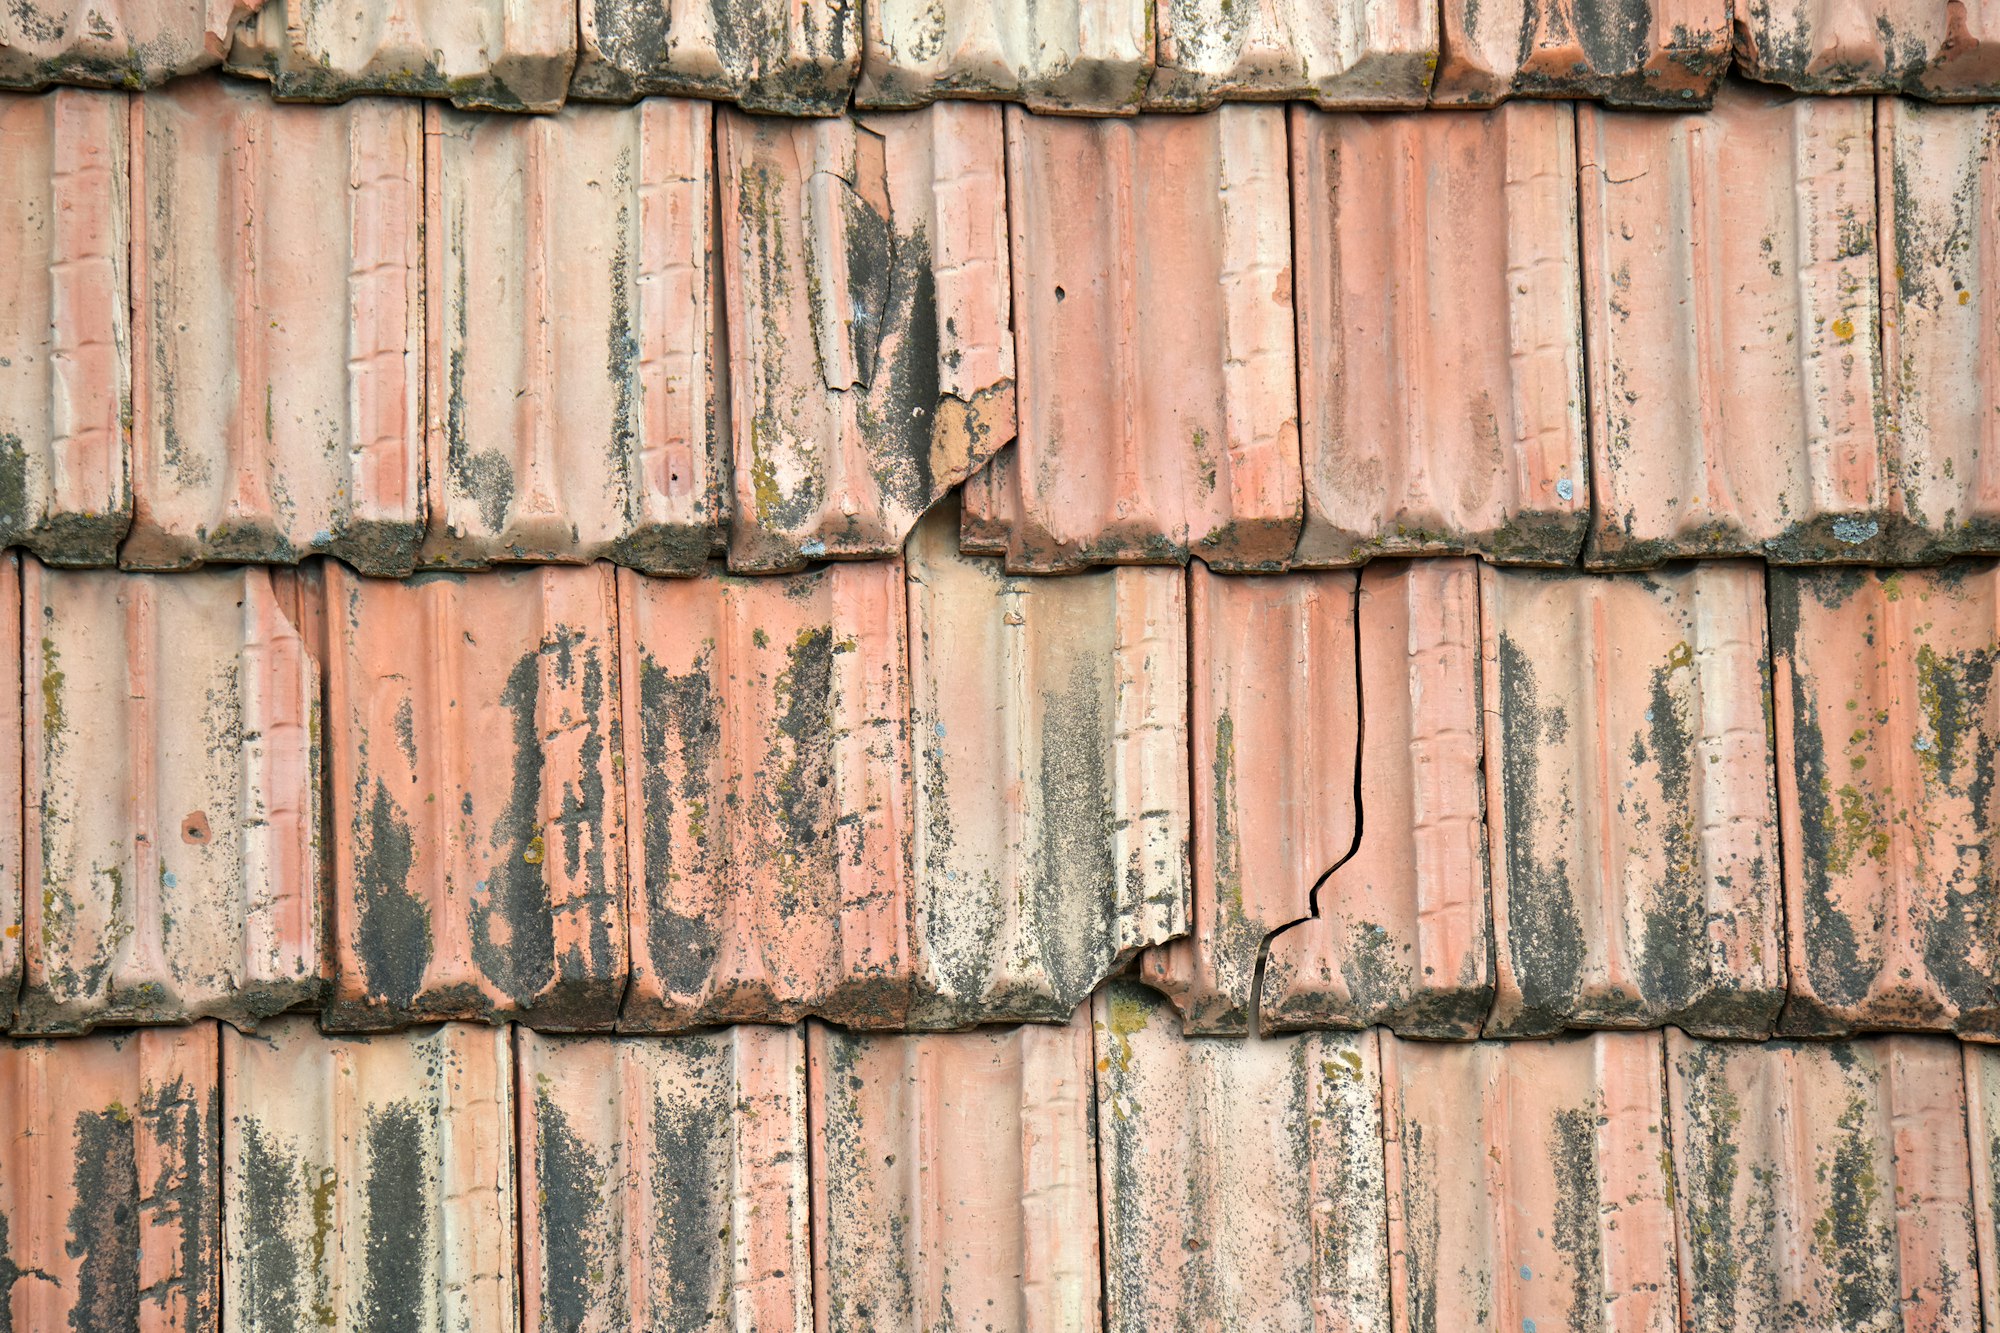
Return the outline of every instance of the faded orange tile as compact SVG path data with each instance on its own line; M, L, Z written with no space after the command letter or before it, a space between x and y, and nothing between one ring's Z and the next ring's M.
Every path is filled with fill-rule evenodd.
M1000 0L872 0L861 8L863 59L854 103L863 108L915 107L943 97L1014 101L1038 112L1090 115L1129 115L1136 111L1153 67L1152 4L1144 0L1040 0L1029 6Z
M1234 0L1167 0L1156 5L1157 63L1146 89L1147 109L1190 110L1211 108L1225 100L1310 100L1323 107L1420 107L1426 102L1438 56L1438 8L1415 0L1336 0L1332 3L1284 0L1241 6Z
M580 55L569 95L586 100L627 101L658 95L709 98L738 104L746 110L791 115L839 115L844 109L861 60L860 6L844 0L731 0L727 5L687 4L677 0L580 0Z
M58 83L122 89L154 87L176 77L214 68L221 63L236 25L265 0L25 0L0 12L0 88L40 89Z
M1584 5L1538 0L1444 0L1442 18L1442 48L1431 100L1441 105L1490 105L1511 96L1599 99L1612 106L1661 107L1706 106L1729 67L1732 14L1731 0L1596 0Z

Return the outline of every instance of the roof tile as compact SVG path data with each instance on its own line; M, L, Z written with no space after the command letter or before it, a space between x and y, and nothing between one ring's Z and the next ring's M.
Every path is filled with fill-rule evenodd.
M1425 104L1438 56L1437 6L1417 0L1344 0L1326 5L1283 0L1244 6L1232 0L1169 0L1156 5L1158 63L1145 92L1148 109L1208 109L1227 99L1281 100L1309 99L1324 107L1417 107Z
M1945 100L1991 98L2000 93L2000 61L1996 61L1997 15L1987 0L1911 3L1900 0L1861 0L1830 6L1811 0L1758 0L1737 5L1734 52L1737 71L1746 77L1773 82L1807 93L1906 93Z
M914 522L940 496L979 468L1014 432L1013 345L1009 322L1005 217L993 202L1005 196L1001 108L946 102L919 112L826 121L785 121L724 111L718 133L732 375L736 509L730 564L748 572L798 568L814 558L892 555Z
M318 996L320 951L319 676L296 622L297 580L292 573L239 568L176 577L46 569L30 559L23 584L37 643L26 652L27 849L26 966L17 1025L25 1032L77 1031L101 1024L181 1022L206 1014L246 1024Z
M747 110L795 115L833 116L844 110L861 61L860 5L847 0L728 0L724 3L694 4L679 0L581 0L579 7L581 49L570 93L578 99L624 101L657 95L702 97L734 102Z
M433 107L428 124L429 442L432 530L424 563L463 566L502 560L576 560L607 556L655 573L694 574L722 543L727 464L717 456L728 428L718 393L711 120L707 103L654 99L632 108L574 107L553 118L488 117Z
M1989 1045L1966 1044L1961 1047L1970 1150L1972 1219L1977 1251L1981 1311L1987 1328L2000 1326L2000 1213L1995 1212L2000 1206L2000 1051ZM1941 1227L1940 1233L1949 1239L1953 1231Z
M1051 580L1004 575L997 562L959 555L956 524L947 510L921 523L909 543L909 613L917 770L913 809L921 992L912 1019L924 1027L1012 1019L1062 1019L1133 952L1186 931L1188 908L1187 610L1184 575L1178 570L1122 568Z
M135 423L132 468L138 515L121 557L130 568L177 568L208 560L293 561L330 550L372 572L406 571L422 532L420 108L415 103L370 98L332 109L275 106L255 88L204 79L150 95L136 103L134 183Z
M1595 98L1616 106L1663 107L1706 105L1730 65L1731 0L1599 0L1583 6L1549 0L1443 0L1442 49L1431 100L1441 105L1490 105L1510 96Z
M1296 543L1301 507L1285 124L1279 107L1232 106L1202 117L1149 116L1130 122L1039 117L1011 107L1007 112L1015 306L1021 326L1020 428L1010 488L1001 499L1010 533L1008 567L1037 573L1095 563L1183 561L1192 553L1224 568L1276 568L1289 558Z
M131 499L126 477L130 398L128 272L130 99L122 95L63 90L39 98L0 93L0 247L11 259L0 271L0 375L0 543L25 545L48 559L68 563L109 563L131 519ZM0 12L0 33L10 20Z
M27 809L24 796L26 711L22 712L14 725L0 725L0 1031L10 1026L23 968L24 860L26 849L24 838ZM22 699L24 711L36 706L21 693L24 647L19 554L0 552L0 701Z
M220 64L236 25L265 0L31 0L0 10L0 88L41 89L57 83L109 88L146 88Z
M1499 993L1488 1033L1534 1036L1569 1026L1647 1027L1673 1023L1708 1036L1760 1036L1768 1033L1782 997L1777 826L1767 699L1764 578L1760 565L1709 561L1642 578L1482 570L1488 807Z
M907 1012L912 972L910 832L907 809L910 768L903 567L900 561L873 561L761 579L650 580L621 571L619 586L625 629L623 672L631 814L633 971L622 1024L632 1030L670 1030L727 1021L790 1021L809 1012L868 1026L900 1026Z
M1099 1328L1098 1214L1091 1109L1091 1037L1086 1010L1065 1026L1000 1028L964 1034L854 1035L817 1024L810 1027L815 1269L821 1328L828 1331L948 1327L957 1316L993 1328L1092 1330Z
M1380 1073L1376 1033L1315 1033L1246 1041L1180 1037L1165 1005L1136 986L1113 982L1094 1001L1105 1265L1104 1298L1109 1325L1119 1329L1212 1327L1389 1333L1390 1312Z
M938 98L966 97L1017 101L1037 111L1101 115L1127 115L1137 110L1154 62L1153 4L1146 0L1039 0L1033 5L1008 4L1003 0L872 0L861 6L864 42L861 78L854 97L860 107L913 107Z
M460 577L428 575L402 582L361 578L332 563L326 568L328 734L333 836L334 971L329 1026L374 1028L441 1019L522 1015L555 1030L611 1026L626 984L625 825L615 587L610 566L550 567Z
M543 1036L521 1028L517 1034L521 1237L525 1328L601 1333L630 1328L812 1330L805 1040L799 1028L744 1027L670 1039Z
M1306 565L1358 564L1375 554L1472 551L1505 561L1568 564L1577 556L1589 510L1581 369L1573 112L1564 104L1515 103L1486 114L1361 114L1292 109L1293 197L1306 518L1296 562Z
M342 1329L509 1330L518 1327L511 1041L507 1029L454 1025L372 1038L322 1036L308 1016L277 1021L253 1038L226 1031L222 1042L224 1267L223 1302L234 1327L259 1330L297 1327L302 1320Z

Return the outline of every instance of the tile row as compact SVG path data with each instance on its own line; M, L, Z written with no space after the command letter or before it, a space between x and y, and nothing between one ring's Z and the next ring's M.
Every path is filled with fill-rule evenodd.
M838 564L778 578L649 579L601 564L376 581L336 564L140 575L6 566L0 696L25 700L24 725L0 728L0 855L0 1008L24 1034L220 1017L246 1027L291 1008L321 1006L330 1031L510 1017L547 1030L664 1031L819 1015L858 1028L924 1030L1063 1018L1103 978L1129 966L1175 1001L1191 1033L1384 1025L1404 1035L1452 1039L1675 1025L1711 1038L1933 1029L2000 1041L1993 771L2000 744L2000 564L1965 562L1930 571L1780 570L1723 560L1622 575L1510 571L1453 558L1261 577L1139 567L1036 580L957 552L948 511L921 525L905 560Z
M1014 101L1039 111L1097 115L1211 107L1225 100L1310 100L1329 106L1489 105L1508 97L1582 97L1641 107L1704 103L1731 64L1750 77L1809 92L1900 92L1944 101L2000 98L2000 19L1983 0L1863 0L1834 6L1809 0L1603 0L1580 8L1550 0L1392 0L1388 3L1200 0L1048 0L1025 7L1000 0L581 0L384 0L351 9L298 0L23 0L0 16L0 86L33 90L57 84L138 88L209 68L269 81L279 100L335 102L371 92L448 99L466 109L551 112L569 99L622 102L653 94L713 98L761 111L807 115L914 106L952 97Z
M1664 1333L1674 1330L1809 1328L1847 1333L1958 1333L1999 1327L2000 1052L1936 1037L1888 1036L1833 1043L1710 1043L1672 1031L1464 1045L1409 1042L1377 1031L1237 1040L1181 1036L1155 996L1116 982L1063 1025L921 1035L856 1034L825 1026L735 1027L676 1037L570 1037L458 1025L374 1037L328 1037L298 1018L251 1037L216 1025L0 1046L0 1321L22 1329L291 1330L934 1329L1167 1329Z
M1237 105L1204 115L1079 121L966 102L853 118L787 121L676 99L510 119L374 98L323 109L278 106L238 85L204 79L140 97L72 90L0 99L0 248L23 258L0 273L0 538L58 564L157 569L335 554L367 573L606 558L651 574L694 574L716 553L746 574L890 553L941 493L966 482L964 543L1024 573L1191 559L1232 570L1335 567L1402 553L1477 553L1503 563L1644 567L1678 556L1757 554L1776 562L1921 563L2000 550L1994 487L2000 108L1781 96L1729 84L1709 112L1667 116L1543 102L1420 116Z

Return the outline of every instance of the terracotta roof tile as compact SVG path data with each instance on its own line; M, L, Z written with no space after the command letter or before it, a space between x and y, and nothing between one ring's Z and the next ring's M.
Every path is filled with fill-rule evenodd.
M372 572L407 571L422 531L421 380L421 108L411 102L367 98L330 109L277 106L253 88L205 79L148 96L135 104L133 243L135 320L132 476L138 511L121 559L131 568L177 568L208 560L292 561L328 550Z
M25 975L16 1027L23 1032L77 1031L101 1024L183 1022L204 1014L246 1023L317 998L320 962L319 677L296 620L297 576L260 569L213 570L180 577L49 570L29 559L23 584L33 637L26 650L27 872Z
M57 83L109 88L143 88L220 65L236 25L265 0L25 0L0 12L0 88L41 89Z
M913 107L937 98L964 97L1017 101L1037 111L1126 116L1137 110L1152 69L1154 52L1153 5L1146 0L1040 0L1029 6L999 0L870 0L862 9L863 55L855 102L860 107Z
M24 797L26 711L34 707L21 693L24 643L20 583L20 556L9 551L0 555L0 700L23 699L22 710L12 725L0 725L0 1031L9 1027L22 974L23 945L25 829L27 808Z
M1342 0L1324 5L1285 0L1243 6L1232 0L1171 0L1156 5L1157 63L1145 92L1148 109L1209 109L1226 99L1273 100L1307 99L1325 107L1416 107L1425 103L1438 56L1438 9L1423 0Z
M1490 105L1510 96L1597 98L1610 105L1649 107L1705 106L1729 65L1732 6L1729 0L1600 0L1581 6L1553 0L1442 0L1442 52L1431 97L1443 105Z
M1977 1252L1981 1310L1986 1328L2000 1326L2000 1214L1995 1213L2000 1204L2000 1052L1990 1046L1966 1044L1962 1046L1970 1159L1972 1221ZM1949 1133L1941 1117L1929 1121L1943 1133ZM1912 1238L1925 1239L1922 1232Z
M861 60L860 6L847 0L729 0L725 3L696 4L683 0L579 0L580 52L570 94L578 99L631 101L643 96L666 95L716 98L755 111L797 115L837 115L844 109Z
M1749 78L1767 80L1809 93L1903 92L1945 100L1993 98L2000 90L2000 55L1995 52L1996 16L1990 3L1899 3L1895 0L1858 0L1838 5L1822 5L1809 0L1739 0L1735 18L1734 54L1737 70Z

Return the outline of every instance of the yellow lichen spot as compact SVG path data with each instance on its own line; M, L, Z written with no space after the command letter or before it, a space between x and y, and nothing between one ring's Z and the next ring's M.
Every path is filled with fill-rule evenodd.
M521 857L526 864L539 865L543 863L545 855L545 842L543 836L537 832L529 841Z
M1851 341L1855 333L1855 327L1851 317L1841 316L1833 321L1832 330L1838 339L1844 342Z
M1961 290L1958 294L1958 303L1961 305L1966 305L1970 303L1971 295L1969 290Z
M1675 670L1691 666L1693 661L1691 646L1685 641L1681 641L1670 651L1667 661L1670 670Z

